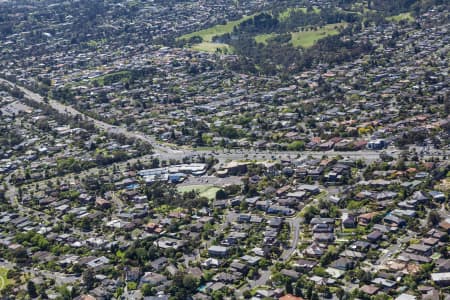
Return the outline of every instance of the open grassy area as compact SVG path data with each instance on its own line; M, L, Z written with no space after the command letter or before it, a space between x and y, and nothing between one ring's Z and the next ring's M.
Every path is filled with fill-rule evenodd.
M209 52L215 52L218 50L216 49L221 49L223 53L229 53L227 54L233 53L233 48L230 46L226 44L210 42L203 42L201 43L192 45L191 48L198 51Z
M294 47L302 47L307 48L313 46L318 40L323 38L327 36L335 35L339 33L339 27L345 27L347 23L343 23L329 24L315 30L311 30L306 28L304 31L297 31L291 33L291 41ZM274 37L278 34L272 33L268 34L263 34L255 36L255 42L266 44L269 39Z
M97 77L93 78L92 81L96 81L99 86L104 86L105 84L109 84L120 81L121 80L126 80L130 78L131 77L131 73L130 72L125 70L126 71L120 71L107 74Z
M232 21L230 21L223 25L218 25L205 29L187 34L180 37L177 39L189 39L192 37L196 36L200 36L203 40L205 42L212 42L212 38L215 36L224 34L232 32L233 28L237 25L250 18L254 16L255 15L251 15L249 16L245 16L238 20Z
M368 13L372 13L376 12L376 10L368 8L366 0L361 2L357 2L352 4L350 10L345 10L343 11L350 12L348 11L356 12L359 14L364 13L362 14Z
M212 27L187 34L186 34L176 39L181 40L187 40L193 37L198 36L202 38L203 42L190 46L194 50L208 52L215 52L219 49L226 53L233 53L233 48L227 44L215 43L212 40L214 36L223 35L223 34L232 32L233 28L248 19L253 17L254 15L245 16L238 20L230 21L223 25L216 25ZM329 24L317 30L293 32L292 35L292 42L294 46L311 47L319 39L329 35L338 34L338 30L335 27L344 23L339 23L337 24ZM292 12L299 11L307 12L307 8L289 8L278 15L280 21L287 19L291 14ZM259 43L266 43L268 39L277 36L273 33L263 34L255 36L255 41ZM321 9L314 7L314 12L319 13Z
M6 274L7 276L8 269L3 267L0 267L0 290L1 290L6 286L12 283L12 282L9 278L8 280Z
M276 35L275 33L271 33L269 34L263 34L255 36L255 40L257 43L261 43L266 44L268 39L275 37Z
M290 33L292 37L291 39L293 46L298 47L300 46L306 48L313 46L318 40L331 35L337 35L339 32L338 28L347 24L343 23L337 23L335 24L329 24L320 28L316 30L307 30L295 32Z
M288 19L291 14L291 13L301 11L304 13L308 12L306 7L291 7L282 12L278 15L278 20L283 21L287 19ZM318 14L321 10L319 8L315 7L313 7L313 11Z
M407 20L405 21L411 22L415 20L415 19L410 12L405 12L407 13L403 13L393 16L385 18L390 21L398 22L402 20Z
M233 28L237 25L248 19L253 17L255 15L245 16L238 20L230 21L223 25L216 25L212 27L184 35L176 39L180 40L184 39L187 40L195 36L200 36L204 42L197 44L192 45L191 48L194 50L206 52L215 52L219 49L228 54L233 53L233 48L227 44L217 43L212 42L213 36L223 35L223 34L232 32Z
M189 191L196 190L199 192L199 196L201 197L205 197L209 199L214 200L216 195L216 192L221 189L219 188L214 186L206 185L193 185L189 186L182 186L178 187L178 191L181 193L187 192Z

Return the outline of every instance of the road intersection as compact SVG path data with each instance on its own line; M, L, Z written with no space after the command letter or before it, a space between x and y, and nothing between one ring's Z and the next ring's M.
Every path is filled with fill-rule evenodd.
M163 160L181 160L186 157L201 156L213 156L222 163L233 160L277 160L294 159L301 156L308 156L316 158L338 156L346 157L354 160L363 159L366 161L371 162L380 158L381 151L371 150L367 149L363 150L347 152L330 150L326 151L280 151L249 149L238 149L217 151L213 150L201 150L186 148L181 148L171 145L166 145L158 141L153 137L137 131L131 131L123 127L112 125L88 116L72 107L52 99L45 101L41 95L35 93L24 87L15 84L7 80L0 78L0 83L7 84L22 91L27 99L40 103L46 103L59 113L71 116L82 116L83 119L93 122L96 127L109 133L116 134L122 134L127 137L141 140L152 145L155 156ZM426 157L445 157L450 154L445 151L428 153ZM391 156L396 157L399 155L399 151L387 148L386 153Z

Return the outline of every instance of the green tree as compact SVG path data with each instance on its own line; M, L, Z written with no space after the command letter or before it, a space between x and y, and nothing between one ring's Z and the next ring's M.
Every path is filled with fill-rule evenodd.
M215 198L219 200L222 199L226 199L228 195L227 194L223 189L221 189L217 191L216 194Z
M290 151L301 151L305 149L305 145L303 141L295 141L291 143L287 146L287 149Z
M153 158L152 160L151 167L154 168L158 168L160 164L160 162L158 158Z
M287 281L285 285L285 289L286 293L293 294L293 288L292 283L289 279L289 281Z
M184 288L191 292L195 291L197 287L198 283L198 280L193 276L188 274L184 276L182 281L183 285Z
M71 293L67 287L68 286L63 285L58 288L58 291L61 295L61 299L65 300L69 300L73 298L72 297Z
M92 271L93 270L87 269L82 273L82 278L87 290L89 291L90 290L93 288L95 277L94 279L94 275Z
M243 297L246 299L250 299L252 296L251 291L249 290L245 290L243 293Z
M36 287L33 281L29 280L27 283L27 290L28 294L30 297L31 298L36 298L38 295L36 289Z
M150 296L155 295L155 292L151 285L147 284L143 284L141 288L141 293L142 291L143 296Z
M343 299L345 295L345 291L341 288L337 288L335 292L335 293L339 300L342 300Z
M438 212L434 210L432 210L429 212L428 219L428 224L435 226L439 224L441 220L441 218Z
M311 206L311 205L305 208L303 215L305 219L305 222L309 224L310 220L317 215L318 215L319 211L315 206Z
M27 252L25 248L21 248L13 250L12 255L14 259L15 262L20 264L21 263L26 263L29 259L28 253Z

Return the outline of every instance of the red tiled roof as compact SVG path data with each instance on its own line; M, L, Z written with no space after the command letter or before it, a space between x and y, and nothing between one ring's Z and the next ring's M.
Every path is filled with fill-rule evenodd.
M304 300L303 298L294 296L295 295L289 294L287 294L279 298L279 300Z

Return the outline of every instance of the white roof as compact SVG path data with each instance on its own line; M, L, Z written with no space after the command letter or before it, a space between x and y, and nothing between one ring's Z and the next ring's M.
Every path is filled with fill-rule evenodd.
M403 293L399 295L395 300L416 300L417 298L418 297L409 294Z
M442 273L432 273L431 276L432 280L435 281L450 281L450 272L444 272Z
M208 250L210 251L221 252L225 252L229 249L226 247L220 246L215 245L211 246Z

